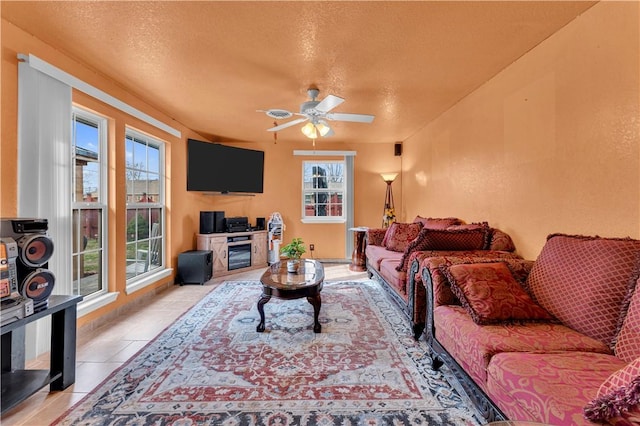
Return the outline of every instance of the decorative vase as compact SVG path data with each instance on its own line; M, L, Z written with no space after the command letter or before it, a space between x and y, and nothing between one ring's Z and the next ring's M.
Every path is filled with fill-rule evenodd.
M291 260L288 260L287 263L287 271L291 273L295 273L298 271L299 265L299 260L295 259Z

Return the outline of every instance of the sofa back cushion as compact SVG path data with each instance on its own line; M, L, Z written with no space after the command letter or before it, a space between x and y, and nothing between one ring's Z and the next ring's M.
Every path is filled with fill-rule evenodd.
M534 264L525 284L529 291L540 305L566 325L610 346L617 332L619 318L624 300L630 288L634 287L639 273L640 241L630 239L575 236L553 234L548 236L546 243Z
M450 217L448 218L425 218L417 215L413 222L416 223L422 223L424 228L435 229L445 229L453 225L458 225L463 224L463 221L457 218Z
M621 327L616 339L614 350L617 357L629 362L640 357L640 279L631 293L628 307L623 306L623 314L621 318Z
M532 299L516 280L505 263L501 262L494 262L490 263L478 263L462 264L440 267L442 271L449 281L453 292L458 298L475 323L482 324L500 323L515 320L549 321L554 319L550 314L538 305Z
M390 226L385 235L385 246L387 250L399 252L404 252L409 245L418 235L422 228L422 223L401 223L393 222Z

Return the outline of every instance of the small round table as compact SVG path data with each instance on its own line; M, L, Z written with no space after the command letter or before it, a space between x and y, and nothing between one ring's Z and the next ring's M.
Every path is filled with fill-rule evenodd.
M264 305L270 300L272 296L282 299L288 300L306 297L309 303L313 306L314 312L314 333L321 333L321 326L318 319L321 306L321 300L320 293L323 287L324 273L323 267L321 263L315 260L307 259L302 259L297 272L291 273L287 271L287 261L276 262L269 267L263 274L260 279L263 289L262 294L259 299L257 306L260 316L260 322L256 329L257 332L264 332L265 328L265 324Z

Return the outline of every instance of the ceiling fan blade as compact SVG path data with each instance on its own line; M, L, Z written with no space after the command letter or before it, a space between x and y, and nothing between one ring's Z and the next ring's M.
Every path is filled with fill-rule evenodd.
M370 123L374 120L375 116L373 115L362 114L342 113L330 113L326 115L327 120L340 121L344 121L366 123Z
M344 99L333 95L327 95L321 102L316 105L315 109L320 112L327 112L344 102Z
M308 120L308 118L304 117L306 118L299 118L280 125L267 129L267 131L275 132L295 125L303 122Z

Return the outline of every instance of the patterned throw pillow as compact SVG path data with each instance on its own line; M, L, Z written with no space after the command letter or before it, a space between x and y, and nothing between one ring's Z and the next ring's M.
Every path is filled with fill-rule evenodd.
M612 374L599 388L596 398L587 405L584 409L585 418L595 422L607 422L613 425L622 426L640 424L640 358L637 358L626 366Z
M385 248L388 250L399 252L404 252L408 246L418 235L422 227L422 223L401 223L393 222L389 228L385 236L386 242Z
M498 229L493 228L491 238L490 237L489 249L492 250L500 251L515 252L516 249L512 239L508 234Z
M408 267L408 259L412 252L429 250L434 251L454 251L483 250L486 246L489 234L489 228L485 227L474 229L435 229L423 228L415 239L409 245L405 251L400 263L396 268L397 271L406 271Z
M476 324L488 324L514 320L525 320L550 321L554 319L548 312L534 302L526 292L518 283L505 263L496 262L494 263L481 263L453 265L448 267L441 265L441 270L449 280L452 290Z
M548 238L527 279L525 286L536 302L568 327L601 341L611 346L619 328L619 320L625 298L638 279L640 262L640 241L627 238L608 238L551 234Z
M640 280L637 280L635 289L631 294L629 303L625 304L629 307L623 310L625 313L620 330L616 337L614 351L617 357L627 361L631 361L636 358L640 357Z
M433 229L446 229L450 226L456 225L460 225L464 222L457 218L425 218L417 215L413 222L416 223L423 223L424 228Z

